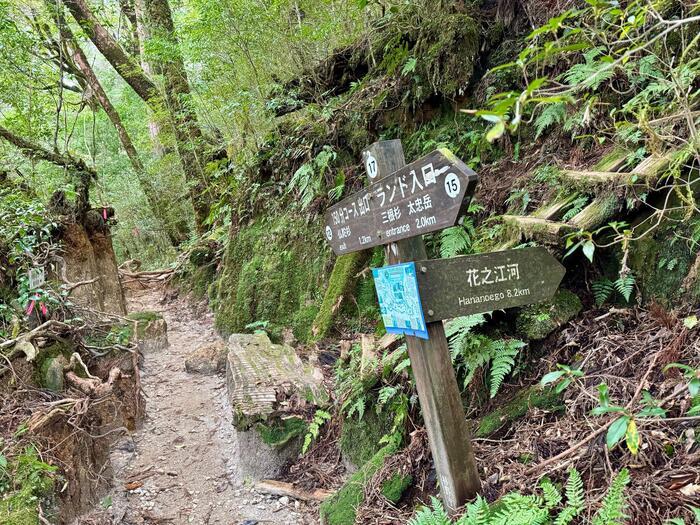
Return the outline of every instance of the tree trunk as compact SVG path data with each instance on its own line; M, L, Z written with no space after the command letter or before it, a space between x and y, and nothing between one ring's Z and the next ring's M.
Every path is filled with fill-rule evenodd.
M160 61L158 71L164 78L164 97L160 96L153 81L148 77L138 63L128 55L100 23L91 11L85 0L66 0L65 4L93 43L120 75L149 106L157 113L165 105L171 117L176 144L195 214L196 231L201 234L206 230L204 223L209 213L209 202L208 187L204 173L205 153L206 146L194 112L191 106L189 85L183 61L174 32L171 12L167 0L145 0L146 16L151 33L156 37L172 44L171 49L173 56L166 60Z
M148 30L152 37L167 45L169 50L168 58L156 57L153 64L156 73L162 76L164 86L165 102L169 111L172 116L177 147L189 185L194 207L197 229L200 234L204 229L203 225L209 214L209 203L210 197L204 167L206 161L204 153L206 146L193 106L188 78L175 30L168 0L143 0Z
M139 54L141 67L149 77L153 77L153 68L149 60L146 55L145 46L145 42L151 37L146 20L144 0L135 0L134 5L137 35L139 42ZM148 127L155 154L160 158L166 155L167 151L161 136L163 132L162 123L159 119L158 115L152 110L150 110Z
M123 78L143 100L157 109L160 97L154 83L144 73L135 60L127 54L100 23L91 11L85 0L65 0L65 4L85 33L97 48Z
M129 159L139 183L154 216L160 221L166 232L171 243L176 246L183 241L182 232L178 232L176 227L170 223L163 211L167 209L167 203L162 202L155 187L149 177L134 145L116 109L112 104L92 68L87 58L75 39L71 31L60 19L58 25L63 39L68 42L74 62L117 131L120 142Z

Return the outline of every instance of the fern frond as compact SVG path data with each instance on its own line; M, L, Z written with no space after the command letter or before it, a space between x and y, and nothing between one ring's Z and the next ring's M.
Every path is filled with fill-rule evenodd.
M626 505L626 499L623 491L630 480L629 471L624 468L613 480L603 500L602 506L596 513L593 518L592 525L623 525L628 517L624 512Z
M546 479L540 483L543 494L545 505L549 510L553 509L559 505L562 500L562 496L559 490L554 486L550 480Z
M547 105L535 120L534 124L536 131L536 139L549 127L555 124L559 124L563 123L566 117L566 108L564 103L560 102Z
M409 525L451 525L451 521L440 501L433 497L431 497L432 508L426 507L421 508L409 522Z
M584 496L583 483L580 475L577 470L572 468L568 470L569 477L565 489L566 501L566 505L554 520L553 525L569 525L584 509Z
M473 503L467 504L466 513L457 521L455 525L490 525L490 510L488 502L484 498L479 495L478 494L476 499Z
M564 215L561 221L565 222L573 218L588 204L589 200L588 196L583 195L578 197L572 202L571 207Z
M591 288L593 292L596 303L599 306L606 302L615 290L614 283L610 279L604 278L595 281L591 284Z
M462 226L455 226L443 230L440 234L440 254L442 258L450 258L460 254L465 254L470 250L472 243L472 239L467 230Z
M631 272L623 274L614 282L614 286L617 291L624 297L625 301L629 302L631 296L633 291L636 280L633 274Z
M489 379L490 395L491 398L495 397L502 384L505 377L512 370L515 365L515 357L521 348L525 346L524 342L517 340L502 340L494 343L490 351L492 356Z

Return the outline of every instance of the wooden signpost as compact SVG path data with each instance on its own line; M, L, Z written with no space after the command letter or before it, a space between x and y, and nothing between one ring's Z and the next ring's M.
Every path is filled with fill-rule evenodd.
M453 226L460 215L466 210L479 178L475 173L446 149L439 149L420 159L393 172L382 172L383 165L387 162L387 148L365 155L368 177L374 175L374 182L363 190L333 206L327 211L325 234L335 253L339 255L393 242Z
M539 302L552 296L563 276L564 268L542 248L514 250L440 260L428 260L421 234L452 227L467 207L478 181L478 175L446 149L438 150L406 166L400 140L376 142L362 154L370 183L368 187L331 207L326 215L325 236L337 255L385 244L387 266L374 270L383 317L394 322L393 330L404 333L444 505L452 513L479 492L481 487L468 428L443 326L442 319ZM395 315L385 316L385 308L396 308Z
M443 259L422 261L418 263L417 280L422 305L426 321L434 321L526 305L551 299L565 274L565 268L544 247L532 247Z

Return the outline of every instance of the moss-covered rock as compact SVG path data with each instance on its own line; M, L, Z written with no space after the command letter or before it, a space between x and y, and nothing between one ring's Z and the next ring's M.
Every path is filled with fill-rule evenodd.
M353 474L337 493L323 503L320 508L321 522L325 525L354 525L357 509L363 500L365 486L374 475L382 466L386 458L395 452L397 447L395 444L390 444L381 449L364 464L362 468Z
M275 217L262 217L251 224L243 227L231 238L224 259L221 274L212 289L217 328L225 334L245 331L247 325L257 321L267 321L272 331L276 327L297 325L297 333L303 333L308 310L302 314L297 313L310 304L318 304L326 279L326 265L331 253L323 243L322 228L317 222L308 223L292 216L280 215Z
M517 316L516 323L517 332L529 340L540 340L545 338L551 333L562 325L574 318L582 310L582 303L576 294L565 289L561 289L556 293L552 302L532 305L522 309Z
M380 491L387 500L395 504L398 503L406 490L413 482L413 477L410 475L404 475L397 472L383 482L380 488Z
M42 380L41 385L45 388L54 392L61 392L65 386L64 370L68 364L68 360L62 355L47 359L42 365L42 373L41 371Z
M379 415L371 409L366 411L361 420L356 417L348 417L343 421L340 440L340 448L344 458L356 467L360 467L365 463L381 449L380 439L392 430L393 422L393 415L385 413Z
M641 291L643 301L654 300L666 306L672 306L682 299L686 299L691 301L700 299L700 291L693 279L686 279L693 266L698 253L689 248L683 237L690 237L687 227L669 222L631 244L628 263L635 277L636 283Z
M533 386L519 392L512 400L488 414L482 417L474 434L478 438L484 438L493 435L495 432L516 420L526 415L531 408L541 408L556 411L565 409L561 401L560 394L555 393L553 389L542 389L538 386Z
M64 380L64 367L68 365L73 349L69 343L57 342L50 346L40 350L37 355L34 364L35 369L34 380L43 388L56 392L62 391L65 385Z

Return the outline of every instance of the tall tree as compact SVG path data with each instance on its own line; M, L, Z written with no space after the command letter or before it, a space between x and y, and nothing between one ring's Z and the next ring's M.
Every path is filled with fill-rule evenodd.
M87 57L59 12L55 20L62 38L69 50L75 65L83 77L87 85L103 109L116 130L121 144L128 157L141 188L145 196L153 214L161 223L173 245L177 245L187 238L187 225L185 220L178 223L173 223L166 214L167 204L162 201L144 166L133 142L116 109L113 105L89 62Z
M208 216L210 197L204 168L207 156L207 147L190 100L190 90L182 56L174 30L170 8L167 0L144 0L146 22L151 30L152 37L169 44L168 57L158 60L158 73L163 76L163 95L159 92L154 81L147 76L140 64L121 47L94 15L85 0L65 0L65 4L91 41L120 75L157 114L165 106L171 119L177 150L186 180L195 215L195 222L198 233L205 232L205 222Z

